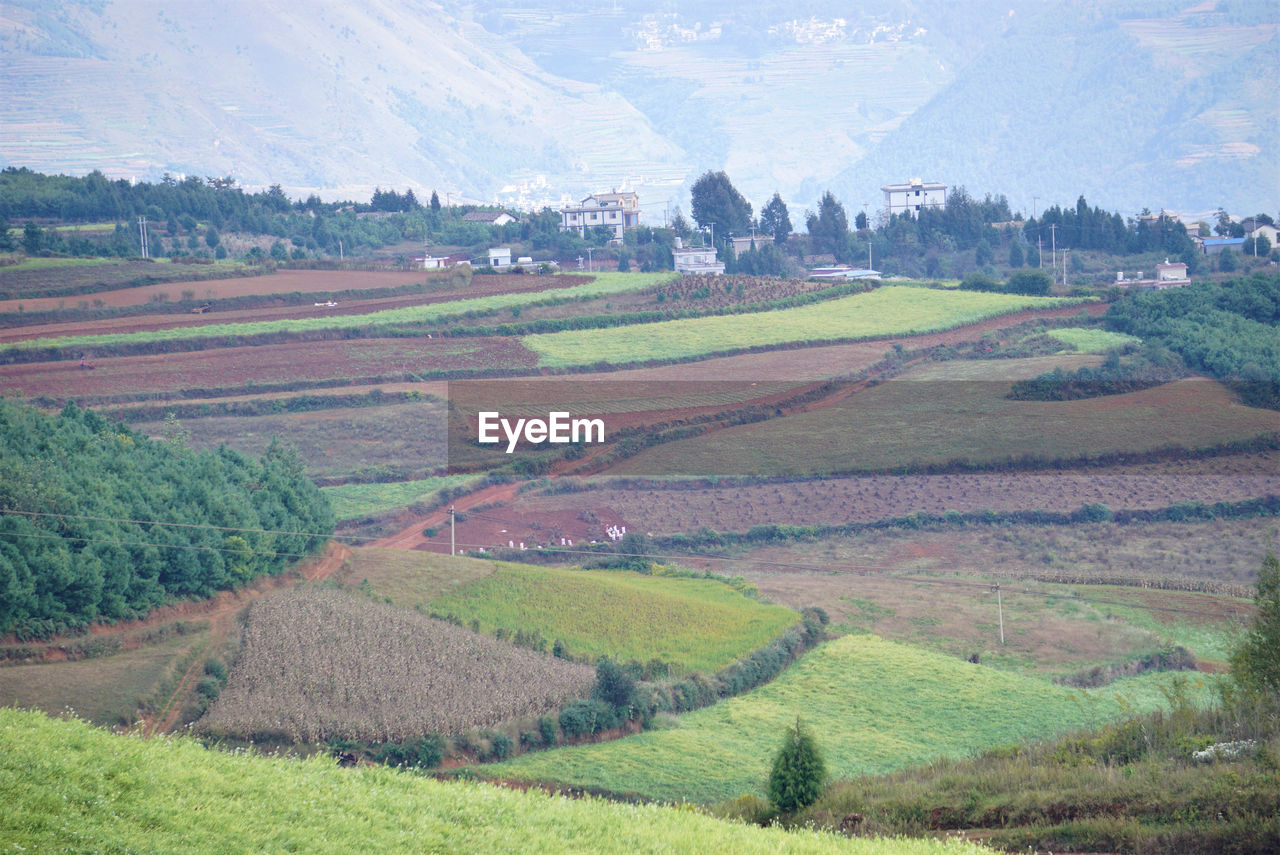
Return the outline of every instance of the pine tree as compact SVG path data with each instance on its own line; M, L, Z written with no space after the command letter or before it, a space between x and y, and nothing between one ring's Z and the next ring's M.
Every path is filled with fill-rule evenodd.
M812 804L820 796L826 773L825 764L815 741L797 717L795 727L787 730L783 744L774 760L768 786L768 794L775 808L784 813L789 813Z
M1246 690L1280 694L1280 559L1273 551L1266 555L1259 571L1255 598L1256 612L1252 628L1241 645L1231 657L1231 672L1236 683Z

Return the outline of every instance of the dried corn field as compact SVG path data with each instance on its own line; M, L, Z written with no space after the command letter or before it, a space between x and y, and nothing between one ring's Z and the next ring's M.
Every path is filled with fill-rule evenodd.
M241 657L220 697L197 727L212 736L313 742L335 737L371 742L401 741L430 733L453 734L557 709L565 699L586 695L595 680L594 669L515 647L445 622L337 591L314 588L297 589L256 603L250 611Z

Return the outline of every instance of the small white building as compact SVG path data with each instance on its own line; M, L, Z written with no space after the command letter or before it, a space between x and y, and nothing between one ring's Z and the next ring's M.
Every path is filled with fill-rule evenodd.
M772 235L762 233L753 236L737 237L730 238L734 250L735 258L750 250L753 244L757 250L761 249L767 244L773 243L773 239Z
M587 231L598 226L606 226L613 231L614 239L621 240L626 230L638 227L640 223L640 212L638 196L635 192L619 192L615 189L609 193L599 193L588 196L576 205L571 205L561 209L562 219L560 231L576 231L585 238Z
M420 263L422 269L442 269L450 265L448 258L438 258L428 254L423 257L414 259Z
M1187 267L1186 263L1172 263L1166 258L1165 263L1156 265L1156 282L1170 284L1188 284Z
M464 222L476 223L493 226L503 226L515 222L520 222L517 218L504 211L473 211L466 214L463 218Z
M511 249L508 247L489 248L488 255L488 266L495 268L502 268L511 266Z
M672 251L674 259L674 268L676 272L684 274L703 274L720 275L724 273L725 267L724 263L717 260L717 252L713 247L697 248L684 248L681 239L677 237L675 246Z
M921 209L927 207L942 208L946 203L947 184L925 181L919 178L912 178L908 183L882 186L884 194L884 209L888 216L907 213L916 218Z

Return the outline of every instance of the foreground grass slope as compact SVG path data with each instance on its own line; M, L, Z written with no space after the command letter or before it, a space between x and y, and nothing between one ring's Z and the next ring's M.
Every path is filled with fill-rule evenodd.
M1087 692L1058 686L1044 680L1003 672L867 635L842 637L808 654L774 682L752 692L681 717L675 729L650 731L625 740L524 755L506 763L484 767L482 773L493 778L554 782L666 800L717 801L748 793L763 795L771 761L785 729L799 714L819 742L833 779L875 774L967 755L978 750L1100 725L1127 712L1158 708L1164 699L1159 689L1171 676L1164 674L1118 681L1107 688Z
M347 578L358 583L367 578L374 596L389 597L395 605L452 617L487 634L499 629L539 634L550 644L559 639L572 657L592 661L600 656L644 662L657 658L672 665L676 671L715 671L770 642L799 619L795 612L785 607L758 603L719 580L645 575L626 571L590 571L542 567L417 553L407 557L394 550L355 550Z
M0 815L0 837L7 851L78 852L168 851L349 853L354 852L607 852L864 853L868 855L962 855L990 851L952 841L850 840L831 835L736 825L684 810L552 797L469 783L444 783L380 767L340 769L327 756L297 761L213 752L185 739L164 741L112 735L77 721L50 720L41 714L0 708L0 795L7 807Z

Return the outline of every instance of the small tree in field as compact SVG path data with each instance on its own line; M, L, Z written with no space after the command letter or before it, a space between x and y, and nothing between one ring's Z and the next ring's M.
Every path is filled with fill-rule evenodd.
M826 774L825 763L814 739L797 718L795 727L787 729L783 744L775 758L768 784L768 794L775 808L784 813L789 813L812 804L820 795Z
M1236 684L1248 691L1280 696L1280 559L1273 551L1266 555L1258 574L1255 602L1256 608L1253 626L1243 642L1231 658L1231 671Z

